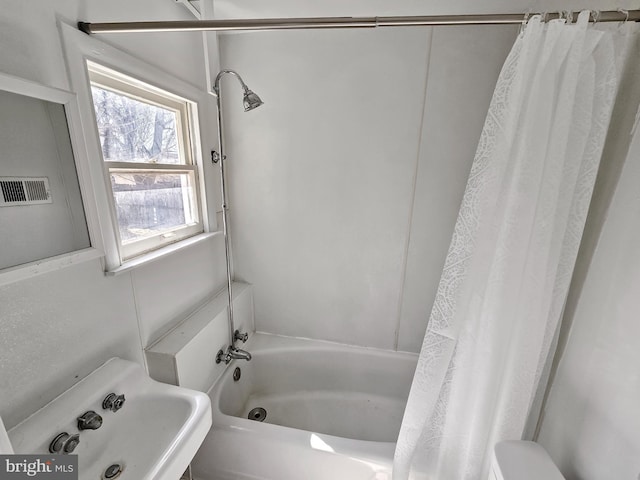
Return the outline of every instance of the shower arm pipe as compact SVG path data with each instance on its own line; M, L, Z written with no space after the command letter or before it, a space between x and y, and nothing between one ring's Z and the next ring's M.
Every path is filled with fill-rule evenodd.
M220 82L223 76L227 74L231 74L237 78L246 92L248 88L238 73L232 70L222 70L217 74L213 87L217 105L218 137L218 144L219 146L218 159L220 167L222 210L223 235L224 239L227 281L228 311L229 347L233 349L235 341L235 330L233 312L232 268L231 267L231 256L228 225L228 207L225 174L225 163L226 157L224 152L223 129L223 110L221 97Z
M87 34L108 33L161 32L205 31L246 31L291 30L343 28L365 28L388 27L465 25L491 25L522 24L533 14L529 13L515 13L513 14L481 14L459 15L413 16L342 17L271 18L258 19L197 20L177 21L110 22L102 23L78 22L78 28ZM592 11L590 22L609 22L640 21L640 10ZM546 21L566 17L565 13L559 12L543 14Z
M239 74L233 70L226 69L220 71L216 77L214 82L213 89L215 95L219 97L220 93L220 84L222 77L226 74L232 75L236 77L240 83L244 91L247 92L249 89Z

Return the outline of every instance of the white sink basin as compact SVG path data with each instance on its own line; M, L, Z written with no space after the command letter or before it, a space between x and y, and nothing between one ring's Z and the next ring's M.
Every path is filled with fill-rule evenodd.
M149 378L141 365L114 357L77 384L8 432L14 452L24 454L48 454L51 441L60 433L79 434L80 443L72 453L78 456L79 479L101 480L106 469L114 464L121 465L122 471L118 478L124 480L177 480L187 467L204 439L211 426L211 407L209 397L203 393L157 382ZM102 417L102 426L95 430L78 430L77 417L92 409ZM124 394L126 399L122 408L115 412L101 408L103 400L109 393Z

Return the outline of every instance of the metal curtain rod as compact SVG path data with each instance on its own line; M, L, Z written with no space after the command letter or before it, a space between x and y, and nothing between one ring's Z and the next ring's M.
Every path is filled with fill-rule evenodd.
M200 31L253 31L307 29L395 27L409 26L479 25L523 24L532 14L519 13L517 14L492 14L433 16L397 16L375 17L322 17L210 20L176 21L118 22L100 23L78 22L78 28L88 34L109 33L157 32ZM640 21L640 10L618 11L610 11L592 12L590 22L609 22ZM546 20L562 18L565 13L549 13L544 15Z

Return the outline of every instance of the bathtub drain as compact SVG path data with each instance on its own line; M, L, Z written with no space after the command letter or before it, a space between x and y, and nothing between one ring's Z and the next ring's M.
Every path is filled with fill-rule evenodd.
M251 410L248 415L248 418L251 420L262 422L265 420L267 413L265 409L261 407L256 407Z
M116 479L122 472L122 466L119 464L114 464L110 466L105 470L103 477L108 480Z

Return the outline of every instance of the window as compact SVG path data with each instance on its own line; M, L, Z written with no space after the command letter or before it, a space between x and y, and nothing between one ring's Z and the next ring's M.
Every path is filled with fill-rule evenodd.
M92 99L101 149L113 201L112 212L119 236L120 258L124 260L203 232L202 212L198 187L197 169L192 148L192 125L195 115L195 103L92 62L88 62Z

